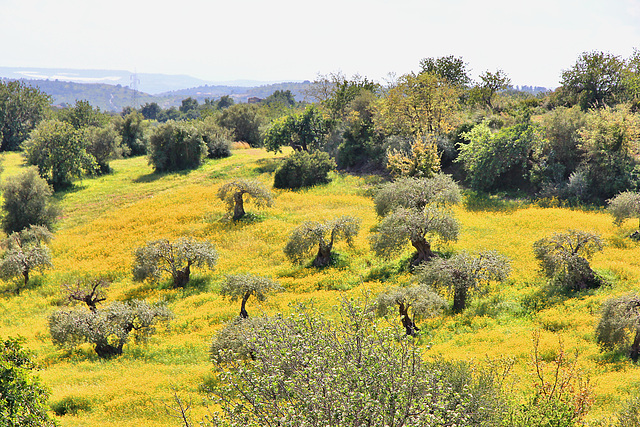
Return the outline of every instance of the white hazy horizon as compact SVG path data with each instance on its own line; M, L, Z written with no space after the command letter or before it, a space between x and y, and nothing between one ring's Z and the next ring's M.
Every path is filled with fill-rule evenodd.
M475 0L326 0L321 4L289 0L240 0L228 1L184 0L180 2L137 0L84 1L80 0L0 0L0 67L93 69L98 70L120 70L190 76L209 81L253 80L260 81L291 81L314 80L318 74L341 72L348 76L356 74L381 82L391 73L398 75L418 70L421 58L451 55L464 58L473 79L485 71L504 70L516 86L558 87L562 71L572 66L583 51L605 51L627 58L640 46L640 0L541 0L537 1Z

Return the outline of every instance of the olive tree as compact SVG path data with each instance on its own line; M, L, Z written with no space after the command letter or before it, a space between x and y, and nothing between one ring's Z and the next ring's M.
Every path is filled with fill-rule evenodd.
M313 221L306 221L294 229L290 236L289 240L284 249L286 256L294 263L302 264L304 261L315 248L319 248L312 264L315 267L325 267L329 265L331 261L331 257L334 243L339 240L344 240L351 247L354 237L358 234L360 227L360 219L349 216L343 216L323 223Z
M589 232L574 230L569 230L563 233L555 233L549 237L540 239L534 243L533 250L543 272L552 282L566 289L581 290L600 287L601 281L591 267L588 260L595 253L603 249L604 243L600 236Z
M58 214L58 209L51 202L52 190L45 180L39 176L37 167L29 167L18 175L10 177L2 184L3 198L3 206L2 229L8 234L20 231L32 225L42 226L51 230Z
M630 358L636 363L640 355L640 298L636 293L624 296L609 298L602 305L600 309L600 318L596 328L596 339L601 348L608 350L628 350Z
M431 241L436 238L443 242L457 241L459 230L459 224L449 211L433 206L428 206L423 209L407 208L401 207L394 210L377 225L374 234L370 236L371 249L379 256L389 258L394 254L403 250L408 242L417 250L411 261L411 265L415 266L436 256L431 248Z
M377 314L381 316L387 315L391 310L397 307L402 325L405 329L406 335L413 336L417 335L419 329L415 323L419 318L432 317L440 313L445 305L445 301L428 287L421 284L405 287L394 287L389 289L378 295L376 303Z
M461 200L461 195L459 186L449 175L441 174L437 174L430 178L414 178L410 177L397 179L382 186L377 192L375 196L374 203L376 211L379 216L384 217L398 207L421 209L428 205L447 206L458 204Z
M278 316L260 321L242 320L244 327L236 329L251 359L234 357L233 349L217 351L225 357L212 357L219 380L209 390L212 401L222 409L206 419L202 425L255 426L289 425L294 426L436 426L470 425L501 426L502 402L492 377L472 375L473 367L463 362L426 361L422 359L423 348L406 336L401 326L384 327L373 320L371 306L354 302L343 302L337 321L307 308L299 307L289 316Z
M110 286L110 281L102 277L92 278L94 279L76 281L75 284L67 284L63 285L66 291L66 296L69 302L83 302L94 313L97 309L97 304L106 300L105 289Z
M265 301L270 293L285 291L284 288L277 282L269 278L257 276L250 274L236 274L234 275L227 275L226 279L222 286L220 292L223 297L227 297L232 301L241 300L240 314L238 315L242 318L248 318L249 316L246 310L246 304L249 298L253 295L257 300L261 302Z
M43 386L38 378L32 374L36 367L33 355L22 347L20 340L12 338L0 341L0 425L8 427L54 427L58 425L49 417L47 401L50 393Z
M108 358L122 354L123 347L132 335L136 342L142 342L155 332L155 325L160 321L167 321L172 317L172 313L163 305L152 305L140 300L132 300L127 302L113 302L108 306L95 311L80 309L68 311L60 310L51 314L48 320L50 333L53 343L62 348L74 348L81 343L89 343L94 345L94 349L100 358Z
M619 226L627 219L632 218L640 218L640 193L629 191L620 193L608 201L608 209L610 213L614 218L614 223Z
M16 286L16 293L20 292L21 288L26 288L28 284L31 272L35 270L40 271L52 267L50 251L46 244L51 240L53 236L45 227L39 226L31 226L19 232L12 232L2 243L5 251L0 260L0 277L7 279L21 276L24 284Z
M507 278L510 273L510 263L509 259L495 251L484 251L474 256L466 252L456 254L449 258L440 258L436 257L416 267L415 272L417 281L421 283L446 292L453 295L452 311L458 313L465 309L471 296L475 293L481 292L491 281L501 281Z
M218 255L213 245L207 241L198 241L192 238L180 238L172 242L166 239L162 239L149 242L144 246L136 249L134 253L135 259L133 270L133 275L136 280L150 279L154 281L160 280L165 273L171 275L174 289L186 286L189 281L192 266L213 268L217 261Z
M258 206L273 206L273 197L271 191L267 189L260 183L254 180L238 179L225 183L219 188L217 196L228 206L228 214L235 222L245 216L244 203L245 197L252 200Z

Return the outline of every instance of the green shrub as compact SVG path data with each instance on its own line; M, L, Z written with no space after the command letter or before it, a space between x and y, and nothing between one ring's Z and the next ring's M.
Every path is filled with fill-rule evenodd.
M300 151L292 154L279 166L274 175L274 188L287 189L294 189L304 187L309 187L318 184L329 183L328 173L336 168L336 162L326 152L316 151L309 153L305 151Z
M233 141L233 133L232 131L217 124L216 120L213 116L208 116L204 120L197 122L196 126L200 132L204 141L207 146L207 157L213 159L225 158L231 156L231 145Z
M8 178L2 185L4 215L2 219L2 227L5 233L19 232L32 225L43 226L51 231L59 211L51 203L52 190L45 180L39 176L37 167L29 167L18 175Z
M187 169L196 168L201 165L208 152L208 148L204 141L200 132L193 126L189 124L180 122L168 121L168 122L156 128L150 138L150 145L149 162L157 172L177 171Z

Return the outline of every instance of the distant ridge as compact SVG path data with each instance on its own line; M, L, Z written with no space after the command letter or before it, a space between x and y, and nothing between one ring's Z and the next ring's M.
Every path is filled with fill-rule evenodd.
M123 70L95 70L60 68L14 67L0 67L0 78L51 81L60 81L87 84L107 84L133 88L133 81L135 77L138 91L156 95L162 93L207 85L253 87L273 84L281 82L270 82L251 80L237 80L221 82L209 81L185 75L175 75L144 73L139 73Z
M38 88L53 97L55 105L72 105L78 100L87 100L92 105L100 108L104 111L120 112L124 107L132 106L134 97L134 86L136 89L135 96L137 107L148 102L156 102L163 108L180 105L183 98L192 97L202 103L205 98L216 99L228 94L237 102L245 102L252 97L265 98L277 90L290 90L298 101L303 101L305 90L311 82L268 82L252 80L236 80L224 82L211 82L185 75L175 75L140 73L136 74L126 70L90 70L26 67L0 67L0 79L21 80L30 85Z

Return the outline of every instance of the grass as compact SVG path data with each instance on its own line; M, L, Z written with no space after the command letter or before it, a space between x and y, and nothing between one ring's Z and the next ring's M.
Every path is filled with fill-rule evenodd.
M174 426L178 423L166 413L166 404L171 404L174 388L183 400L192 402L192 417L198 421L207 411L200 385L210 376L209 341L222 324L236 316L240 305L221 298L217 291L225 275L246 272L274 277L288 290L260 305L250 299L247 308L252 315L287 311L292 302L312 300L317 308L330 312L341 296L375 295L383 289L410 280L401 263L410 255L410 246L398 260L378 260L368 247L369 230L378 222L370 195L378 179L333 173L331 184L296 191L274 190L275 206L261 209L247 203L248 219L233 223L224 219L224 204L215 197L220 184L237 177L254 178L271 188L274 165L280 157L258 149L235 150L230 158L209 161L196 170L172 174L155 174L144 157L112 161L112 175L78 181L72 189L54 196L62 211L51 247L55 266L19 295L0 293L0 336L24 336L28 347L39 356L41 380L52 390L51 402L80 402L75 413L56 417L62 426ZM605 417L628 395L629 380L639 369L623 358L599 352L593 333L600 303L608 297L639 289L640 246L625 237L634 229L631 220L618 229L604 211L549 207L470 194L455 213L462 225L459 241L447 247L435 246L441 251L495 249L512 259L513 274L506 283L492 286L485 294L475 296L465 313L445 316L422 322L425 355L479 361L509 357L516 361L512 375L523 387L532 384L530 360L533 331L541 331L541 348L550 360L558 349L560 340L568 352L579 352L579 367L592 378L596 395L592 418ZM54 348L48 335L47 316L63 305L62 284L84 274L108 275L114 282L108 290L109 301L141 297L151 301L167 301L176 318L144 344L127 344L123 355L113 360L101 360L86 346L71 352ZM540 275L531 249L533 242L554 232L572 228L598 232L608 243L607 247L591 262L612 284L595 291L565 295L547 287ZM171 239L188 235L213 241L220 255L214 271L194 270L194 285L183 290L132 281L133 250L149 241L165 237ZM282 250L292 229L305 220L321 221L348 214L362 219L361 231L351 248L338 242L336 266L320 269L290 264ZM24 167L18 153L3 153L3 179Z

